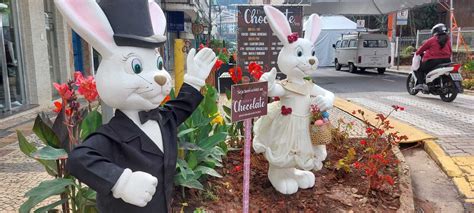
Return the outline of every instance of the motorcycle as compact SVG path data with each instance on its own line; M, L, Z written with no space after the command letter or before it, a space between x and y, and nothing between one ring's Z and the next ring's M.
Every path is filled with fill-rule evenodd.
M449 63L445 63L437 66L431 71L426 75L426 83L428 87L428 90L415 90L414 88L416 85L417 79L415 73L417 69L411 69L413 70L409 75L406 82L406 86L407 90L410 95L416 95L420 91L425 94L439 95L442 101L446 102L450 102L454 101L458 94L463 92L461 70L462 72L461 64ZM419 60L421 61L421 57Z

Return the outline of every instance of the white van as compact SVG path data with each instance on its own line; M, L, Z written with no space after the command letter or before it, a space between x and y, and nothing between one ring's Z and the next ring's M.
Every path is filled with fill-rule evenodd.
M348 66L351 73L357 72L358 67L362 72L367 68L376 68L379 74L383 74L388 66L389 68L391 63L390 48L390 44L386 35L380 34L360 34L358 35L343 35L341 39L336 42L333 46L335 49L335 57L334 61L336 70L340 70L342 66Z

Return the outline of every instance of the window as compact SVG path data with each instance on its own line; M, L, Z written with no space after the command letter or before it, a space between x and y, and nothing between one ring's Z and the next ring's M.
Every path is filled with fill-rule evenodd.
M357 41L355 40L350 40L349 43L349 47L357 47Z
M368 48L386 48L388 45L387 40L364 40L363 45L363 47Z
M341 46L341 41L337 41L336 44L336 48L340 48Z
M343 40L342 42L342 46L340 47L344 48L347 48L348 46L348 40Z

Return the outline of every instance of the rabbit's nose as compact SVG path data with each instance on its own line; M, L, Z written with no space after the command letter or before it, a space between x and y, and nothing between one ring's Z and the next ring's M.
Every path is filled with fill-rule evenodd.
M165 85L165 84L167 80L168 79L164 76L160 75L158 75L154 76L154 78L155 82L159 84L161 86Z
M316 61L314 60L316 59L309 59L309 63L310 65L314 65Z

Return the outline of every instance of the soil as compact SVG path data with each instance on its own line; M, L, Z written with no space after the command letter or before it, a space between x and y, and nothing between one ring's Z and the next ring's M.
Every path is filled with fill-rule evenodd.
M370 212L396 212L400 205L400 193L397 173L394 172L395 185L380 192L371 192L366 195L368 184L359 171L348 173L334 170L332 164L346 155L344 149L337 150L334 146L328 145L328 158L324 168L320 171L314 173L316 177L316 183L314 187L309 189L301 189L293 195L283 195L274 189L267 177L268 163L262 154L252 153L251 159L250 196L250 212L256 212ZM183 198L181 186L176 188L173 201L173 212L185 211L190 212L197 208L204 209L209 212L242 212L243 170L236 171L236 167L242 167L243 163L242 151L230 151L224 161L224 167L217 170L224 178L209 178L205 183L206 191L185 189L186 198Z

